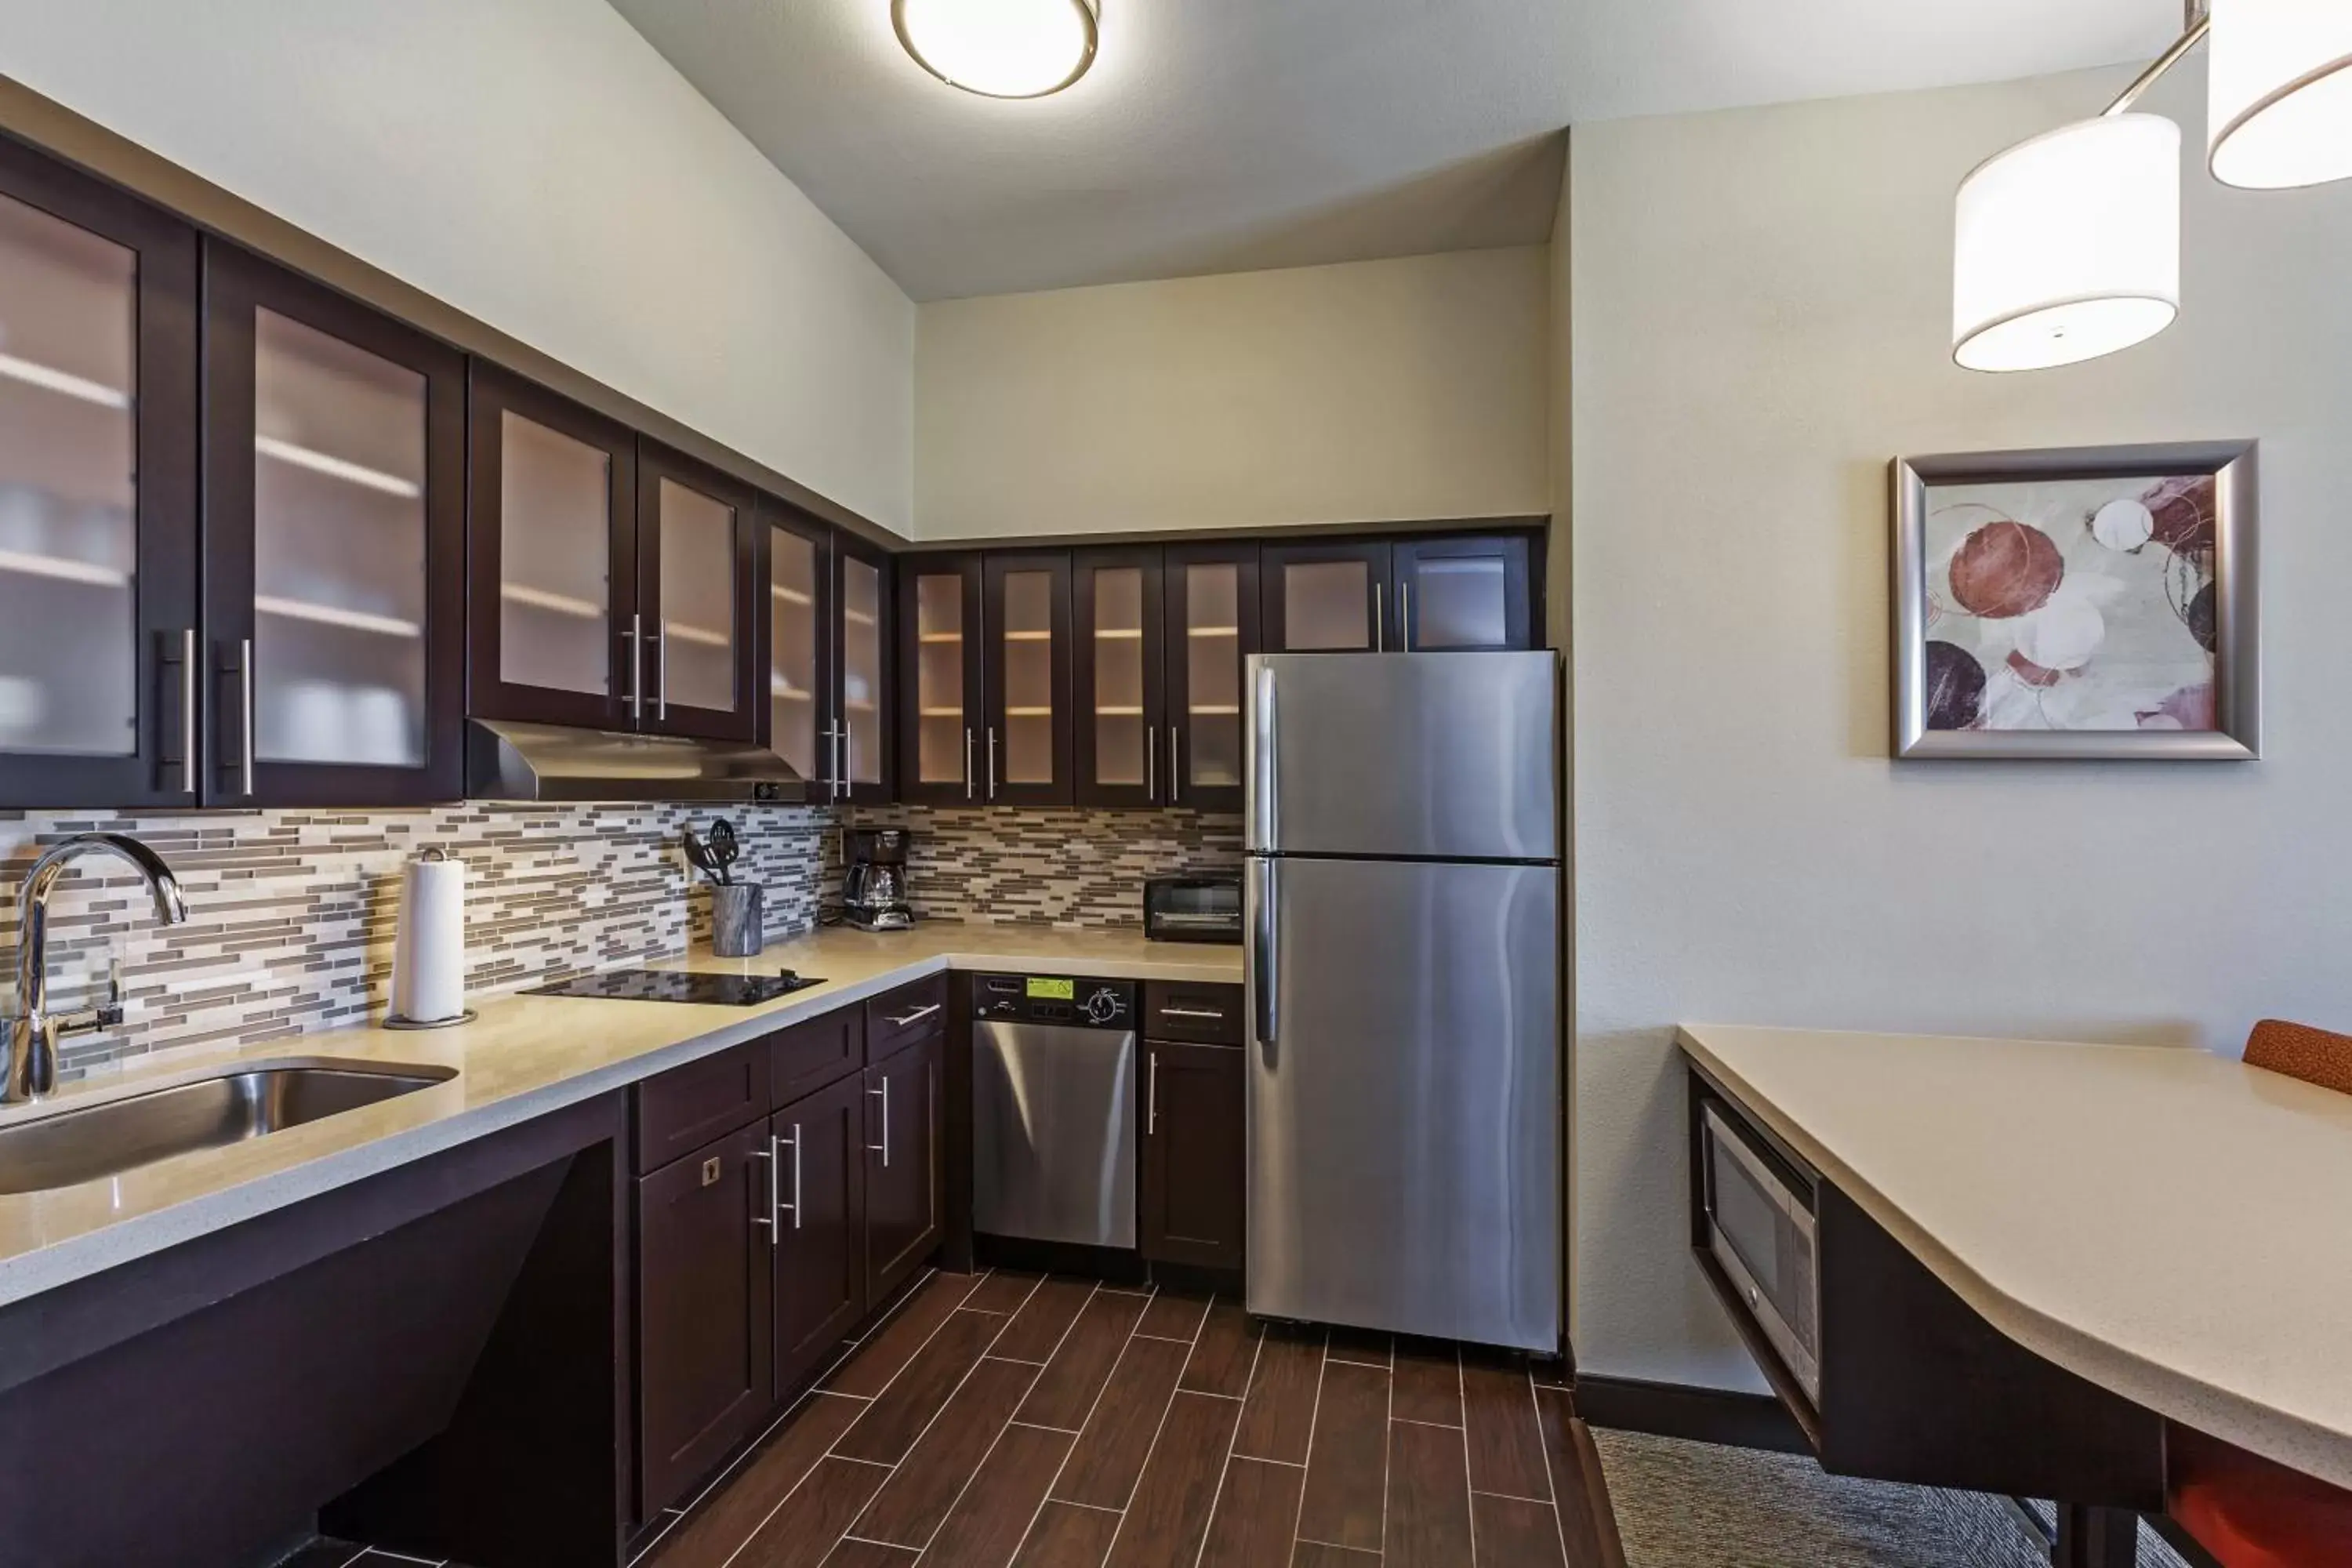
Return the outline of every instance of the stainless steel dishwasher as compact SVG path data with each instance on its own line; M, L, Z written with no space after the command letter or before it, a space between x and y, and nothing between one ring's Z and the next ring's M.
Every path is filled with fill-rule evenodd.
M975 975L972 1086L974 1229L985 1236L1126 1248L1137 1246L1136 988L1134 984L1034 975Z

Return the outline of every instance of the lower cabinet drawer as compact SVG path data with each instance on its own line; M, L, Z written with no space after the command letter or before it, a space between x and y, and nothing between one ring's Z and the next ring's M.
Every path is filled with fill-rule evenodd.
M781 1107L862 1069L866 1060L866 1013L862 1005L851 1005L788 1027L771 1037L769 1079L772 1104Z
M866 1061L877 1063L913 1041L944 1031L947 1023L948 975L943 972L870 998L866 1003Z
M696 1150L710 1141L765 1117L772 1104L769 1085L770 1043L762 1040L737 1047L646 1080L636 1089L635 1118L636 1173L644 1175Z
M1236 1046L1244 1044L1244 994L1241 985L1150 981L1144 984L1141 1031L1148 1038Z

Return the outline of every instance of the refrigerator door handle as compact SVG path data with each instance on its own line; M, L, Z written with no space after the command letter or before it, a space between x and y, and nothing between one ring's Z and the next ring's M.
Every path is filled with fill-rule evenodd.
M1255 911L1250 967L1251 995L1254 1005L1254 1034L1261 1048L1276 1046L1279 1004L1277 975L1278 872L1274 859L1254 857L1247 861L1251 905Z
M1260 664L1251 671L1249 791L1246 804L1252 815L1246 843L1250 848L1272 851L1277 847L1278 814L1276 796L1277 766L1276 749L1276 680L1273 668Z

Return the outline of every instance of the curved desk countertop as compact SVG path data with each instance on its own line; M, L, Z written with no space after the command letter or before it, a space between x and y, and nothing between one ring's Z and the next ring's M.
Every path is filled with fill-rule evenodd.
M2155 1412L2344 1488L2352 1480L2352 1099L2197 1049L1873 1034L1691 1024L1678 1030L1681 1047L1748 1111L1792 1147L1997 1330L2043 1358Z

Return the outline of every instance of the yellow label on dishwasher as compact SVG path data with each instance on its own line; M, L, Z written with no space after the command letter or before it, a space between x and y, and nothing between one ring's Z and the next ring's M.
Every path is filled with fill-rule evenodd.
M1075 1000L1075 981L1067 979L1029 978L1026 982L1026 996L1032 999L1071 1001Z

